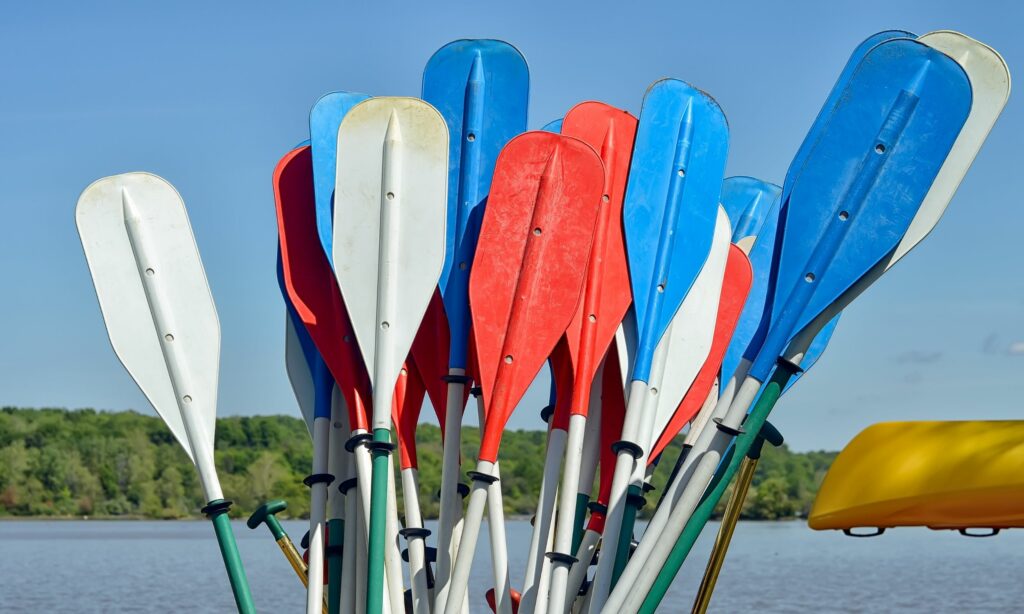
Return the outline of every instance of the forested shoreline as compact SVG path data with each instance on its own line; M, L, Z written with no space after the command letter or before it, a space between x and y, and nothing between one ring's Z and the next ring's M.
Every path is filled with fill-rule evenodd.
M173 519L198 517L203 501L197 476L187 457L158 417L131 412L3 407L0 411L0 517L129 518ZM301 479L309 473L312 447L303 421L286 415L218 418L216 436L216 462L226 497L234 501L232 516L246 516L267 498L284 498L289 504L288 514L297 518L308 514L308 492ZM764 521L805 516L835 452L794 453L785 448L765 450L742 517ZM545 434L541 431L508 431L503 438L501 453L503 494L507 514L532 515L542 474ZM422 504L424 516L436 517L440 476L441 440L439 427L423 424L417 434ZM675 444L666 452L655 475L653 498L659 495L680 447ZM477 428L463 429L463 458L472 458L480 440Z

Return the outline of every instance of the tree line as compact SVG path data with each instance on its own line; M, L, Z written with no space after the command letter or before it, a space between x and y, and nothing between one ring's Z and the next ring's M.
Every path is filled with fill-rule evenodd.
M132 411L0 408L0 517L89 517L174 519L196 517L204 503L196 471L160 419ZM301 481L310 471L312 445L303 420L287 416L223 417L217 420L215 459L226 497L234 501L232 516L246 516L266 499L283 498L288 502L291 517L308 516L308 491ZM743 518L770 520L805 516L835 452L794 453L784 447L765 450L744 509ZM532 515L543 471L544 431L507 431L502 441L501 456L504 503L508 515ZM422 508L425 517L435 517L438 509L436 494L440 488L441 436L438 426L423 424L417 433ZM675 444L666 451L653 478L655 489L647 499L657 499L680 448ZM463 459L473 459L479 444L479 430L468 426L463 431Z

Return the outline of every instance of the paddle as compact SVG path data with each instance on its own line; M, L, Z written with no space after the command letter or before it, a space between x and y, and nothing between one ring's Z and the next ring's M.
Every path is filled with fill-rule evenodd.
M727 552L748 491L759 461L763 445L766 441L776 447L781 446L784 438L771 424L766 422L758 434L753 445L743 458L733 495L726 506L716 539L692 609L695 614L706 614L725 556Z
M298 147L284 156L275 168L273 179L277 215L280 262L279 280L286 299L299 321L294 328L305 332L316 348L303 348L315 379L320 383L327 374L316 369L320 357L336 381L348 408L348 420L356 434L366 432L369 401L369 382L358 351L350 321L328 261L317 242L316 196L314 190L312 147ZM331 441L331 385L319 385L313 420L307 419L313 439L314 459L312 472L307 481L311 488L310 529L311 533L311 577L316 579L322 566L324 551L323 538L328 486L338 477L329 473L330 449L342 450L343 441ZM322 595L322 583L313 581L307 591L307 610L319 611ZM339 518L335 518L335 538L345 535ZM335 557L333 570L338 571L339 559ZM359 464L367 470L365 457Z
M716 102L704 93L680 81L666 78L653 84L644 98L623 208L623 219L636 322L637 349L632 362L628 403L620 442L615 443L617 457L609 498L602 553L592 587L591 610L600 611L610 589L625 506L626 490L638 457L644 452L640 443L643 406L656 347L705 262L711 246L728 144L728 130L725 118Z
M344 399L347 405L351 428L351 440L346 448L351 448L359 478L356 483L360 493L361 504L367 506L368 513L371 474L369 452L364 446L355 445L368 437L368 416L371 406L369 378L355 342L355 338L333 272L332 254L334 214L334 194L337 164L338 129L344 117L352 107L368 98L364 93L334 92L322 96L311 109L309 122L315 206L315 225L321 248L322 258L315 258L311 245L308 258L317 262L309 277L322 280L324 275L330 278L329 282L318 283L308 290L320 299L315 303L318 307L309 326L314 326L321 320L332 323L341 318L342 330L333 335L315 336L320 344L344 349L346 361L335 365L343 372L332 371L342 385ZM365 534L369 517L366 513L360 530ZM388 559L392 566L400 565L392 554ZM398 591L389 591L393 599L398 599ZM308 222L302 232L308 236ZM321 259L327 263L326 268L320 263ZM345 346L337 345L341 339Z
M544 588L547 565L544 556L548 549L554 528L553 524L561 461L566 449L566 435L572 398L577 360L573 342L569 340L573 328L578 329L580 312L578 308L566 332L558 342L549 359L552 403L542 411L542 417L549 425L545 449L545 456L537 506L533 519L533 529L526 561L526 568L520 606L525 611L543 611L547 598Z
M296 574L305 586L308 582L307 575L307 565L290 538L284 530L276 516L276 514L288 509L285 501L279 499L270 501L258 507L250 516L247 521L247 526L251 529L256 530L261 524L265 524Z
M580 592L604 530L607 504L616 457L612 446L621 434L625 415L624 382L627 377L621 364L630 360L626 348L625 330L631 329L632 310L628 310L625 322L617 332L615 344L607 351L601 383L601 419L598 431L600 475L597 498L587 506L591 513L576 549L577 562L570 566L566 602L573 600Z
M785 189L750 178L730 178L723 183L722 204L737 222L732 239L750 255L754 276L753 285L723 362L721 399L716 403L707 403L692 425L662 498L672 501L682 484L677 478L685 466L694 442L712 417L722 418L731 400L738 382L742 380L763 342L770 318L770 299L777 270L776 229L778 225L781 196L784 191L788 193L809 152L819 137L852 74L868 51L880 42L904 36L914 36L902 31L883 31L868 38L855 49L823 105L790 166ZM644 531L653 538L641 544L639 550L643 556L654 537L660 535L672 506L660 506ZM837 322L833 322L822 330L806 357L804 368L809 368L826 345Z
M430 610L425 538L430 534L424 527L419 504L417 462L415 435L420 413L426 394L426 389L415 361L409 357L405 362L399 374L392 405L392 419L397 428L401 475L405 513L405 528L398 532L407 539L409 568L411 584L411 608L413 612L429 614Z
M168 182L148 173L128 173L100 179L84 189L76 207L76 223L114 352L196 466L207 505L201 510L212 521L239 613L252 613L255 609L227 513L232 502L224 500L214 461L214 437L221 329L182 199Z
M367 613L376 614L382 611L384 556L397 547L386 534L390 443L390 412L396 381L438 282L444 255L448 133L442 117L428 104L415 98L371 98L351 108L340 125L338 138L333 255L335 272L373 388L373 441L365 443L373 457L368 554ZM389 574L400 567L390 565Z
M564 600L569 566L574 560L573 540L576 530L583 447L591 398L591 389L597 371L632 300L630 288L621 220L623 199L637 125L636 118L624 111L599 102L585 102L577 105L567 113L560 127L563 135L579 138L600 153L604 168L603 188L593 246L587 267L583 293L574 321L567 334L570 347L575 346L576 365L568 395L570 399L561 487L552 552L547 555L552 564L548 610L561 611Z
M730 250L731 225L723 209L719 206L712 245L705 263L687 295L677 310L655 351L643 401L641 423L637 439L641 452L636 458L629 485L612 580L614 586L626 562L637 512L645 503L643 495L648 465L655 459L649 454L652 445L672 420L687 391L707 360L714 341L714 329L726 266Z
M682 493L667 530L649 563L653 571L660 568L699 500L726 447L779 356L783 358L744 426L748 431L738 442L724 476L728 482L752 441L751 430L755 435L814 335L846 305L840 300L843 293L894 251L917 212L966 118L971 102L971 86L962 70L952 61L924 45L911 40L899 39L880 44L869 52L855 73L796 181L786 207L775 302L770 329L746 379L715 432L708 428L690 456L700 460L689 472L689 482ZM824 185L834 186L826 199L820 197ZM793 340L794 333L803 330L805 339Z
M446 602L439 600L434 612L456 613L466 589L489 487L495 480L493 470L504 427L517 403L568 326L579 302L600 201L603 170L599 156L580 140L544 132L530 132L513 139L502 152L497 163L487 211L483 221L475 267L470 284L474 345L486 414L476 470L470 474L473 484L465 519L461 543Z
M447 227L445 261L440 280L440 288L451 331L447 401L442 422L444 438L437 544L436 587L437 603L444 604L455 554L453 532L462 510L462 501L459 495L461 424L466 398L470 320L468 306L468 281L472 268L481 219L496 159L500 151L511 138L526 129L529 77L526 63L519 51L505 42L492 40L458 40L441 47L428 61L423 74L422 97L440 112L448 127L449 135Z

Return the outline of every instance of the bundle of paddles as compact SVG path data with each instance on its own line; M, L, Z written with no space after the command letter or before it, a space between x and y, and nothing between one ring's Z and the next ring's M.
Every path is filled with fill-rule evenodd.
M581 102L542 130L527 132L528 68L516 48L495 40L460 40L442 47L425 65L421 99L334 92L319 99L310 112L309 139L284 155L272 174L279 235L278 277L287 308L287 371L312 438L310 532L304 561L274 516L285 504L273 501L252 516L250 527L266 523L307 587L306 612L458 614L491 608L498 613L654 612L739 466L746 467L730 508L739 508L763 442L782 442L766 418L780 396L821 354L843 309L925 237L938 221L1001 111L1009 93L1008 69L996 51L959 33L885 31L858 45L799 148L781 187L749 177L724 177L730 136L724 112L710 95L679 79L658 80L645 93L639 117L601 102ZM254 611L213 460L220 327L182 201L172 186L153 174L129 173L101 179L87 188L77 204L78 225L110 338L119 357L197 466L239 611ZM545 459L524 577L513 591L503 517L500 444L507 421L546 362L552 377ZM443 427L443 456L438 523L434 531L424 527L418 486L415 436L425 398ZM467 591L485 514L494 580ZM461 424L470 402L482 428L476 459L460 458ZM667 447L683 445L663 492L651 492L650 482ZM720 561L711 567L695 611L705 609ZM645 503L654 514L642 532L633 523Z

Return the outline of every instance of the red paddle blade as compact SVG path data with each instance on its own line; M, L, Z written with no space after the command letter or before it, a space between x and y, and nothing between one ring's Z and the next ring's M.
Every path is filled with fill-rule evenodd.
M392 419L398 429L398 443L400 459L400 467L404 469L417 467L417 460L415 436L421 410L426 393L426 389L416 362L410 357L403 365L396 383L395 392L392 404Z
M444 420L447 398L447 384L444 379L448 372L448 365L450 341L450 330L440 292L435 290L411 348L411 356L414 361L441 427L443 437Z
M616 347L612 345L605 356L605 367L603 373L601 399L600 452L600 467L598 495L596 499L597 508L592 510L587 528L598 533L603 533L606 507L610 493L612 478L616 462L616 455L613 449L613 444L620 439L624 420L626 407L619 352Z
M574 325L570 327L570 341L576 351L575 387L571 404L571 414L587 415L591 385L600 361L610 345L632 299L622 222L623 200L638 120L627 112L599 102L584 102L574 107L565 117L561 131L563 135L579 138L598 151L604 165L604 187L592 251L590 255L583 295Z
M503 428L516 405L567 328L579 302L599 207L604 172L598 154L581 140L545 132L528 132L511 140L498 157L470 280L469 294L479 378L487 411L479 459L495 461Z
M574 383L574 372L576 368L576 361L568 335L564 335L557 344L550 357L553 382L555 388L556 400L551 419L550 428L567 431L569 419L569 411L573 395Z
M371 398L368 375L364 366L338 286L326 256L320 246L317 231L310 146L304 146L286 154L276 166L273 177L283 275L287 292L292 303L341 390L347 404L351 429L367 429Z
M752 279L752 271L749 259L739 246L731 245L727 260L715 327L714 336L708 357L665 429L653 447L648 459L648 463L653 462L687 423L691 421L703 405L718 375L726 352L751 287Z
M512 603L512 608L513 614L518 614L521 598L521 594L514 589L510 589L510 595ZM494 589L492 588L485 593L485 598L492 612L497 612L494 593L495 593Z

